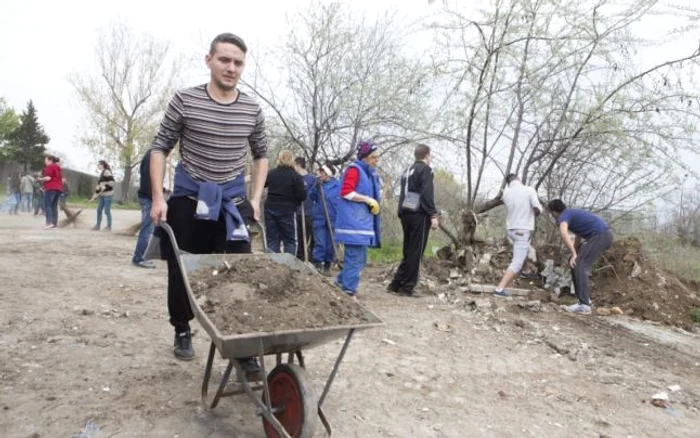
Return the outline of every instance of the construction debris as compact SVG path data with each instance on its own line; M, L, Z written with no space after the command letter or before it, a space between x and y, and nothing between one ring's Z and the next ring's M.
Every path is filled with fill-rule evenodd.
M493 293L497 287L493 285L475 284L471 284L467 286L466 285L466 289L473 293ZM511 288L506 289L511 295L522 296L528 296L531 291L527 289Z

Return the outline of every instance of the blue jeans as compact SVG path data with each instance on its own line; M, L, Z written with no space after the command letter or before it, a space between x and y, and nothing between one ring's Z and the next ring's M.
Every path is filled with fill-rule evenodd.
M25 206L27 212L31 212L33 209L33 194L34 193L30 192L29 193L25 192L26 193L22 193L22 202L23 206Z
M355 295L359 285L361 273L367 262L368 247L360 245L346 245L344 247L344 258L343 269L339 274L336 281L343 291L350 295Z
M57 225L58 217L58 203L61 191L55 190L46 190L44 196L44 208L46 219L47 226L51 224L55 226Z
M103 209L105 215L107 219L107 227L111 228L112 224L111 205L113 197L111 196L99 196L99 199L97 209L97 218L96 227L99 228L101 224L102 215Z
M141 206L141 226L139 232L136 246L132 260L132 262L136 264L142 262L144 254L147 248L148 243L154 227L150 218L150 214L152 205L152 200L147 198L139 197L139 202Z
M280 253L282 244L284 245L284 252L295 255L297 250L297 227L294 209L288 212L278 212L274 210L266 209L264 215L267 246L269 252Z
M332 242L329 230L324 224L314 224L313 230L314 242L312 257L312 261L320 263L324 262L329 263L333 261L334 255Z

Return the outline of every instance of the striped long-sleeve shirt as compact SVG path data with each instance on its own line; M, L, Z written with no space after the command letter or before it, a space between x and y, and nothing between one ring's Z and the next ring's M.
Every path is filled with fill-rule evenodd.
M237 100L229 104L221 104L211 98L205 85L178 91L169 104L159 130L153 142L152 149L168 154L179 140L180 162L189 175L198 180L224 183L233 180L245 170L246 145L249 146L254 159L266 158L267 146L264 117L259 104L250 95L240 92Z
M113 195L114 189L115 180L110 170L105 169L101 173L98 180L98 184L95 193L99 195L104 197Z

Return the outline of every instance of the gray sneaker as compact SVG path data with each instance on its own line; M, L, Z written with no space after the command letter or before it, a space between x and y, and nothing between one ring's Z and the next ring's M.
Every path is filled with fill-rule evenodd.
M563 307L563 310L570 313L575 313L582 314L586 315L591 314L591 307L587 305L579 303L572 305Z
M176 358L187 361L191 360L195 357L195 353L192 344L191 337L191 333L189 332L175 333L174 348L173 352Z
M149 261L141 261L139 262L132 262L133 265L138 267L150 269L156 268L155 264L153 262Z

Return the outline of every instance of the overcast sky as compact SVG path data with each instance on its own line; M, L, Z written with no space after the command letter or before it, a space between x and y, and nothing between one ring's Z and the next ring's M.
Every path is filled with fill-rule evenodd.
M218 33L230 31L244 37L254 57L256 48L269 47L279 42L287 27L287 16L307 6L309 0L259 1L201 1L193 3L158 0L124 0L113 2L78 0L0 0L0 94L18 111L23 110L28 100L33 100L39 112L39 119L52 139L49 148L67 156L69 166L94 172L94 156L76 142L76 138L82 115L66 77L72 72L88 68L94 57L94 44L98 29L108 25L111 21L120 20L140 31L146 31L171 42L177 51L194 58L203 58L208 42ZM352 8L370 15L387 10L397 11L409 23L436 9L441 1L430 5L428 0L352 0ZM663 49L640 53L640 59L649 62L686 52L698 46L698 37L683 44L673 44ZM186 85L206 82L208 76L203 61L197 61L183 80ZM668 19L656 18L639 24L648 36L656 29L668 28ZM687 157L700 173L700 156Z
M243 37L254 52L257 47L271 46L277 43L287 27L287 16L308 5L308 0L259 1L212 1L184 2L157 0L123 0L112 2L80 0L0 0L0 93L18 112L25 108L27 100L33 99L39 113L39 119L52 139L49 148L67 155L69 164L81 169L94 171L92 154L77 144L76 137L81 119L81 112L66 78L71 72L88 67L92 59L97 30L116 20L123 21L140 31L147 31L161 38L171 41L176 50L188 56L198 56L202 59L198 68L188 73L185 81L193 84L206 82L208 76L203 61L206 48L213 37L222 32L233 32ZM427 0L352 0L353 8L373 14L386 9L396 10L401 5L400 14L411 20L417 18L431 8Z

